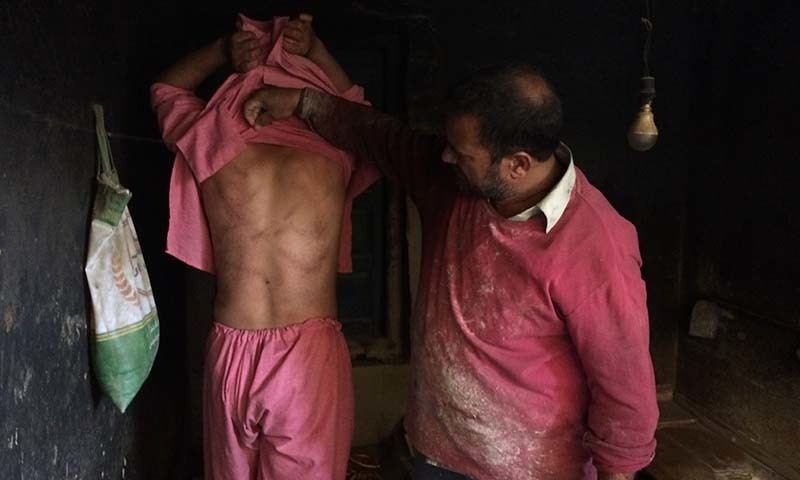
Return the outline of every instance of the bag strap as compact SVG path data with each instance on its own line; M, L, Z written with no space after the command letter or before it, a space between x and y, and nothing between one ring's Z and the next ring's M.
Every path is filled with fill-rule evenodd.
M116 177L116 171L109 141L105 126L104 117L104 111L102 105L98 104L92 104L95 118L95 127L97 139L97 150L99 159L98 164L98 176L103 175L108 175Z

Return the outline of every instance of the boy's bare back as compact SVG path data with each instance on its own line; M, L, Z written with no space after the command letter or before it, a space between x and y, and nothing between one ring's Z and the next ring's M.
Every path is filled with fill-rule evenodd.
M212 238L217 279L217 296L215 302L215 321L240 329L263 329L298 323L313 317L336 317L335 287L342 217L345 200L345 181L341 168L337 163L317 154L292 148L252 143L241 155L201 184L201 195Z

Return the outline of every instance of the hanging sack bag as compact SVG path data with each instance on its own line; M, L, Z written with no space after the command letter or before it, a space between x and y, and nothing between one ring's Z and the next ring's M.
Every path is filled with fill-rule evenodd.
M132 195L130 191L120 185L105 128L102 105L94 105L98 152L97 192L95 197L85 271L90 291L92 307L91 333L93 369L101 388L119 409L124 412L148 376L154 361L159 343L159 325L154 296L137 236L127 205Z

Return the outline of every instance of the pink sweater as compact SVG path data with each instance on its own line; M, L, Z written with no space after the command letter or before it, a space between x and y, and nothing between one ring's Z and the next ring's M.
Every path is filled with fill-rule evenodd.
M352 200L378 179L380 175L376 168L361 157L357 159L329 144L307 128L306 124L294 117L257 130L250 127L242 117L242 106L250 93L266 84L294 88L312 87L356 102L365 103L362 87L356 86L340 94L324 72L309 59L283 52L281 32L289 18L281 17L268 22L257 22L240 15L242 30L254 32L267 53L262 65L244 74L232 74L207 103L189 91L160 83L154 84L151 89L151 100L165 142L176 154L170 186L170 219L167 240L167 252L191 266L212 273L214 269L212 245L198 186L243 151L248 143L262 143L291 147L322 155L340 164L347 187L339 254L339 272L352 271L351 250L352 227L351 222Z
M649 333L645 284L640 275L641 260L635 227L621 216L576 167L573 188L562 188L557 199L528 221L516 222L500 216L484 199L459 191L453 170L440 159L445 141L435 136L422 134L379 112L328 96L316 95L315 107L306 120L330 142L357 155L370 155L389 176L405 187L418 207L422 222L421 278L412 323L411 364L412 379L406 427L414 446L434 462L478 480L587 480L596 477L596 469L613 473L629 473L645 467L654 457L658 413L654 375L648 347ZM547 232L545 214L550 214L551 229Z
M498 215L485 200L460 194L446 188L432 188L422 204L424 260L412 336L414 378L407 424L414 445L430 458L477 479L594 479L593 466L609 472L632 472L650 463L655 449L654 433L658 415L654 377L648 348L649 334L645 285L640 276L640 260L636 231L579 172L567 209L549 234L544 232L545 220L541 214L526 222L512 222Z

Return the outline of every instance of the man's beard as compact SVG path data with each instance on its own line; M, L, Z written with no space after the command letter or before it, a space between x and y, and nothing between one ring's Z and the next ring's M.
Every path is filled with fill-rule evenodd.
M495 163L489 167L480 185L476 185L470 182L458 166L453 166L458 186L465 193L482 197L487 199L494 203L501 202L510 197L512 193L510 187L501 180L499 173L499 163Z

